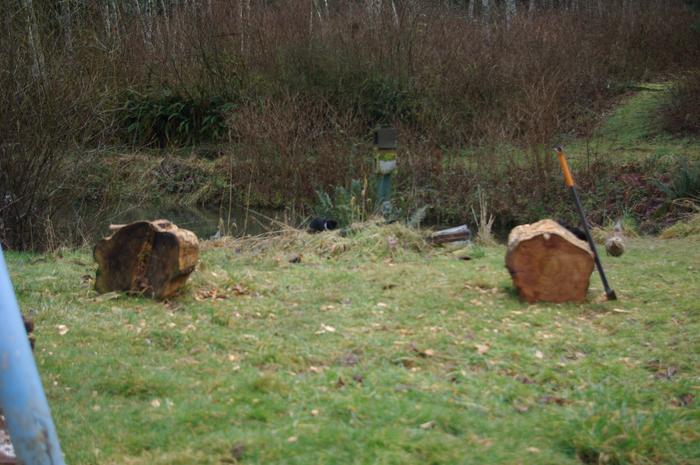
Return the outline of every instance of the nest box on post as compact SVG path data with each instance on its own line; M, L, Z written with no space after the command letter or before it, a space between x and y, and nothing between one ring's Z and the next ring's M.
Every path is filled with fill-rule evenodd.
M397 164L397 130L394 128L381 128L376 131L374 137L374 145L376 164L376 172L379 178L378 187L378 204L384 209L390 209L389 201L390 203L391 185L391 174L396 170ZM388 205L389 208L384 207Z

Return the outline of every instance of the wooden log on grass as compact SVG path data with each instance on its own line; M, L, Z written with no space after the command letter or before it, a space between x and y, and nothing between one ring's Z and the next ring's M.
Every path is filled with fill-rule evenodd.
M587 243L579 239L555 221L547 219L536 223L518 226L512 230L509 236L506 258L506 265L511 275L513 282L521 297L531 303L538 301L560 302L581 301L585 299L594 265L594 256Z
M471 232L466 224L459 226L434 232L428 239L431 244L442 244L451 242L468 241L471 239Z
M95 246L93 255L98 265L95 288L98 292L123 291L145 295L160 299L172 296L184 285L190 273L194 270L198 260L198 239L193 232L180 228L165 219L154 221L140 221L110 229L114 231L112 235L99 241Z

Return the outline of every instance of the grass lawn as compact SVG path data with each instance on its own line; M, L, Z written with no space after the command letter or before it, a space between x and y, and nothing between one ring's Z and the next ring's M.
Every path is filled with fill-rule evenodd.
M589 137L571 140L568 146L572 153L578 154L582 163L588 154L592 157L601 156L612 157L617 161L622 163L650 157L658 162L669 157L685 157L692 159L700 159L700 141L695 137L677 135L668 133L663 127L662 110L670 98L671 84L648 83L642 85L619 101L608 114L604 115L600 125Z
M93 289L94 266L89 249L54 255L34 255L8 252L6 256L22 311L34 315L37 327L37 360L66 457L69 464L511 464L700 464L700 243L697 239L631 239L626 255L618 259L602 258L620 301L595 303L603 288L594 273L588 303L525 305L511 289L502 246L470 249L471 261L462 261L448 251L420 247L412 233L394 225L383 229L371 228L348 240L323 232L302 248L299 242L278 247L241 241L205 245L200 266L181 296L166 303L114 294L97 295ZM288 253L305 252L301 264L288 263Z

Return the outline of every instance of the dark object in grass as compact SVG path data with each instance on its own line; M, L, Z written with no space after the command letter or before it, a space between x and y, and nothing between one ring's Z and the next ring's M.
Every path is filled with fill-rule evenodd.
M35 337L33 333L34 329L34 322L29 318L23 315L22 316L23 322L32 350L34 350L35 346Z
M588 241L585 233L581 228L573 226L565 221L557 220L558 223L563 227L569 231L580 240L584 241Z
M310 233L317 233L325 231L334 230L339 226L336 221L332 219L318 217L311 220L308 231Z
M543 396L538 399L539 403L544 404L548 404L565 405L571 402L570 400L561 397L545 395L546 396Z
M666 367L663 369L661 369L655 373L654 377L657 379L664 379L669 380L673 378L678 372L678 370L674 367Z
M340 360L340 364L343 366L348 367L357 365L359 363L360 359L358 355L352 352L347 352Z
M690 393L686 393L681 395L675 400L673 402L674 405L682 407L688 407L692 405L694 400L694 396Z
M246 449L245 444L241 443L236 443L231 449L230 454L231 452L231 456L236 462L234 463L238 463L238 461L242 460L245 454Z

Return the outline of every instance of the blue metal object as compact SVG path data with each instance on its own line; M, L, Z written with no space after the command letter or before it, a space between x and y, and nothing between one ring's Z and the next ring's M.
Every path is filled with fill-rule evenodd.
M25 465L65 465L58 439L21 316L2 250L0 249L0 407L3 411L18 461Z

